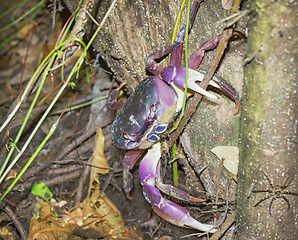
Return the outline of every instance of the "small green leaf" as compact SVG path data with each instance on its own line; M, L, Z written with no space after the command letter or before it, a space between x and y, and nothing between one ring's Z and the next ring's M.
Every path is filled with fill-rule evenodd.
M56 52L57 54L57 58L59 58L63 56L63 51L62 51L58 49Z
M69 82L68 84L73 90L76 86L74 82Z
M47 201L48 201L52 198L52 194L48 187L44 184L46 183L40 182L42 183L36 183L35 181L34 185L33 185L31 190L32 194L43 197L44 200Z
M10 148L14 147L19 153L20 151L16 145L16 143L14 142L9 142L9 146Z
M114 224L112 225L116 225L120 220L121 219L117 216L112 219L109 219L109 223Z

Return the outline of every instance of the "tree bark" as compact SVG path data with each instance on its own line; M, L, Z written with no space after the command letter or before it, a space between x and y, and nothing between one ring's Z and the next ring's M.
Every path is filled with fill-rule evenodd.
M247 47L247 58L248 62L246 66L242 106L240 144L240 161L238 179L237 206L237 239L298 239L298 226L297 222L298 214L298 195L282 194L286 192L298 193L297 133L298 105L297 92L298 78L297 74L298 58L297 52L298 36L298 6L297 1L291 0L287 1L283 0L272 1L264 0L252 0ZM259 191L269 189L271 193ZM289 186L282 190L284 184ZM258 203L267 196L268 199ZM273 191L279 187L280 191Z
M146 1L142 0L135 1L127 0L118 0L116 5L109 16L103 28L99 33L94 42L93 46L95 49L107 63L110 68L120 82L126 82L126 87L129 93L132 93L137 85L144 79L147 74L145 66L145 60L150 54L170 44L174 24L181 2L180 0L167 0L163 1L159 0ZM189 52L191 53L204 42L221 33L225 24L217 24L218 21L228 16L229 12L222 9L220 1L212 0L201 3L193 28L189 37ZM107 1L94 1L94 8L92 12L97 22L100 22L108 8L111 4L112 0ZM71 12L76 9L78 2L77 0L64 0ZM179 29L185 23L187 14L183 13L181 20ZM93 27L89 28L87 35L90 35L96 26L93 23ZM167 57L163 63L165 66L167 63Z
M145 60L151 53L162 48L170 43L174 23L181 1L131 1L118 0L117 5L108 19L108 23L104 27L96 39L94 47L106 61L119 81L127 82L126 86L130 93L146 75ZM217 183L217 174L220 168L220 162L216 156L209 151L217 145L238 145L239 127L239 114L235 117L235 104L229 99L221 95L219 100L214 101L204 98L200 104L200 107L186 130L192 144L183 144L185 149L190 153L189 157L194 165L199 169L207 165L211 165L202 175L202 179L209 193L215 194ZM189 53L191 53L204 42L209 40L222 32L224 24L218 24L219 21L228 16L229 11L223 10L220 1L212 0L201 3L194 25L189 37ZM218 70L218 74L233 85L241 96L243 76L242 59L244 55L244 44L239 40L230 44ZM103 1L95 8L100 10L92 10L99 23L110 3ZM220 183L220 196L225 198L227 180L231 177L225 170ZM210 51L204 58L201 67L207 69L214 53ZM70 10L74 11L76 6L74 1L65 0ZM198 184L197 178L189 176L191 186ZM230 200L234 201L235 190L231 190ZM246 21L242 19L238 26L246 26ZM186 21L183 13L180 26ZM167 57L162 64L167 65ZM116 53L118 57L113 56L111 52ZM231 189L236 188L232 185Z
M127 82L126 87L127 93L132 93L134 89L146 76L145 59L153 52L162 48L170 43L174 23L181 1L160 0L146 1L141 0L137 1L118 0L117 5L109 17L107 22L99 33L93 46L107 63L120 82ZM231 181L228 200L231 202L235 201L236 183L229 180L234 176L224 169L218 182L221 161L209 150L219 145L238 145L240 115L235 115L235 104L228 98L217 92L218 100L212 100L205 98L200 102L200 106L192 118L180 140L193 168L200 170L205 166L210 165L201 175L201 179L207 192L215 196L218 189L220 199L226 199L227 185ZM202 3L198 11L195 22L189 37L189 54L196 50L201 44L222 33L225 24L219 24L220 21L229 15L229 11L222 10L221 1L209 0ZM244 43L238 39L238 41L231 41L218 69L217 74L222 77L234 86L241 98L242 94ZM186 163L184 170L187 176L186 184L190 191L197 196L201 185L200 179ZM92 11L99 23L112 0L100 2ZM205 54L201 67L207 69L215 52L210 51ZM65 0L72 13L77 6L75 1ZM237 25L237 29L246 28L246 21L244 17ZM183 14L180 26L185 22L185 14ZM164 67L167 63L167 58L161 61ZM245 0L241 7L245 10ZM88 28L91 33L92 28Z

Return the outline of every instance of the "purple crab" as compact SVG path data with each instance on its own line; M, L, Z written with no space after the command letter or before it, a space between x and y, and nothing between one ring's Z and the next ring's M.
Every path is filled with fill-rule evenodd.
M149 202L156 213L161 217L171 223L181 227L192 228L207 232L216 232L214 226L200 223L192 217L186 209L171 201L163 197L160 192L167 193L173 197L183 201L191 201L198 202L204 199L192 197L187 193L177 188L167 184L163 184L160 175L160 161L161 154L160 145L160 141L164 136L169 125L176 115L181 109L183 103L183 99L185 80L185 68L180 66L183 48L183 40L185 33L185 24L177 36L174 44L166 47L150 55L146 61L146 67L148 71L155 75L145 78L138 86L133 93L124 104L116 101L117 96L120 88L116 89L112 94L109 101L109 107L116 109L120 109L112 125L111 132L112 143L119 148L128 150L123 160L123 178L124 190L129 198L133 186L132 181L133 176L130 172L137 160L143 156L142 160L139 167L139 173L145 199ZM202 81L204 75L196 70L200 64L204 54L204 51L215 48L222 36L220 35L201 45L189 58L188 81L188 89L199 93L210 98L216 99L216 96L199 87L196 81ZM232 87L223 81L219 82L211 81L210 85L220 89L235 100L236 94ZM190 12L190 29L193 23L201 1L195 1ZM171 55L169 66L165 67L154 61L170 53Z

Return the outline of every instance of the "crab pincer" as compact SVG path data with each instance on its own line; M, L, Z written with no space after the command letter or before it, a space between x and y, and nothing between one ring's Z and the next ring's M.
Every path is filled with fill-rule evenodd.
M197 230L214 233L216 230L213 225L203 224L194 219L189 213L186 209L171 201L163 197L160 192L155 186L156 182L160 181L159 162L161 155L160 147L160 143L158 142L149 150L143 159L140 164L139 171L140 179L143 186L143 194L145 198L151 205L153 209L160 217L173 224L181 227L199 229Z

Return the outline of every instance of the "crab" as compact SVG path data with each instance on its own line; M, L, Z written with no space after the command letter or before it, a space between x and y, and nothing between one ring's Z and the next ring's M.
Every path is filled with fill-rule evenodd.
M122 162L123 168L123 184L127 197L130 198L129 194L133 187L131 170L139 158L143 157L139 167L139 174L141 182L143 186L143 194L157 215L169 222L180 227L191 228L206 232L215 232L216 230L213 225L205 224L199 222L193 218L187 210L174 202L167 199L162 196L161 192L166 193L179 200L188 202L191 201L198 202L203 201L203 199L192 197L187 193L177 188L167 184L162 183L160 172L160 159L161 155L160 144L161 139L165 137L168 127L182 107L185 82L185 67L179 67L182 59L183 43L185 32L185 24L175 39L175 43L155 52L148 57L146 61L146 69L154 75L146 78L139 84L133 93L124 104L117 101L118 92L122 85L111 94L109 101L109 107L120 110L114 120L111 129L111 138L114 145L118 148L128 150ZM213 99L218 99L215 95L199 87L196 81L202 81L204 75L194 69L198 68L206 50L215 48L222 36L220 35L201 45L189 58L188 81L188 89ZM233 88L225 82L219 81L211 81L210 85L220 89L233 99L235 100L237 95ZM191 28L201 1L195 1L191 9L189 26ZM171 55L169 66L165 67L154 61L170 53Z

